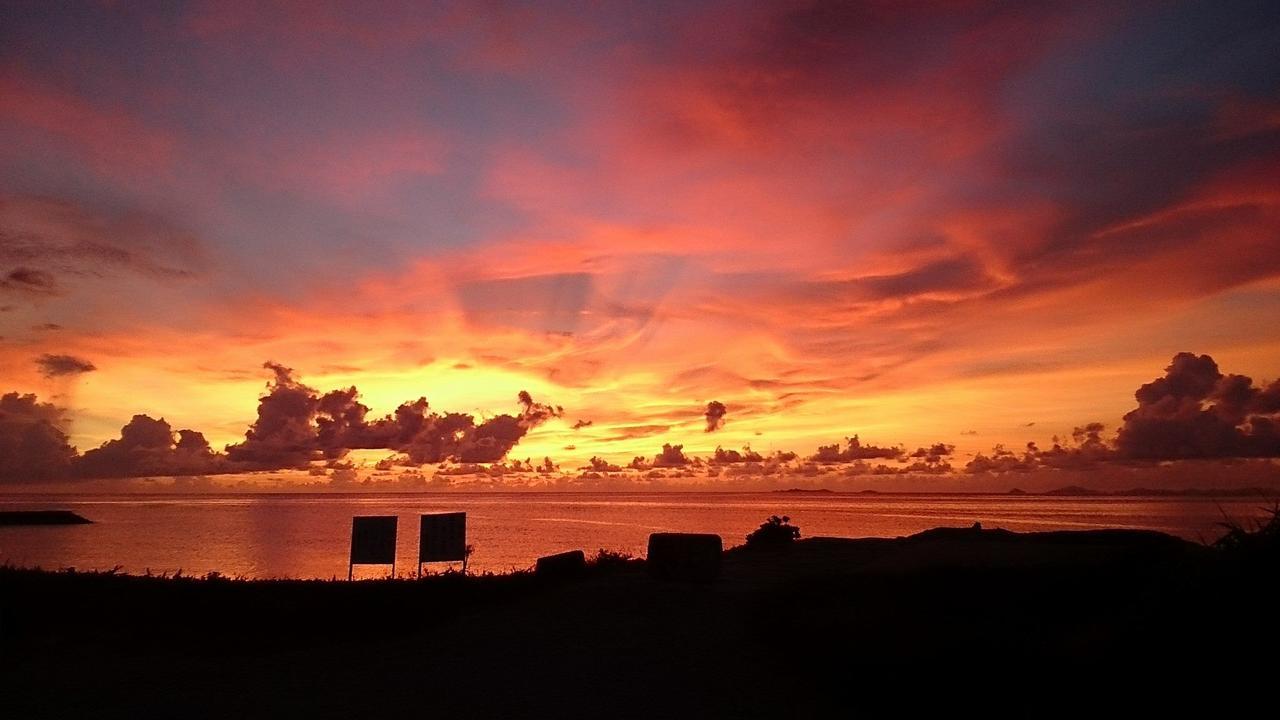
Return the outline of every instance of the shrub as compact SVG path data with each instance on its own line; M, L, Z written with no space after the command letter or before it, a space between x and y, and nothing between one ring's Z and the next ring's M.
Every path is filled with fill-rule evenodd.
M1214 543L1215 547L1237 557L1250 559L1261 558L1273 558L1280 553L1280 504L1266 510L1270 513L1270 518L1264 522L1252 522L1252 528L1246 527L1244 523L1228 520L1220 524L1227 532Z
M800 537L800 527L791 525L789 516L780 516L775 515L770 517L755 530L746 536L746 543L748 547L759 548L780 548L788 546Z
M614 569L624 567L638 562L637 558L629 553L618 551L612 551L600 548L594 557L588 559L588 564L599 569Z

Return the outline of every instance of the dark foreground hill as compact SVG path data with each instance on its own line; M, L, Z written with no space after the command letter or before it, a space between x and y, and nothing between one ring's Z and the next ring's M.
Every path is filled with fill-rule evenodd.
M351 583L131 577L100 574L0 570L1 717L135 717L643 717L842 716L904 682L916 689L896 700L905 704L938 693L937 678L966 678L1001 695L1025 679L1049 680L1057 692L1108 677L1129 682L1251 657L1246 653L1275 646L1275 555L1207 548L1155 533L1124 531L1033 533L941 528L900 539L807 539L781 550L728 551L721 579L708 585L651 581L641 562L602 562L579 580L543 581L530 574Z

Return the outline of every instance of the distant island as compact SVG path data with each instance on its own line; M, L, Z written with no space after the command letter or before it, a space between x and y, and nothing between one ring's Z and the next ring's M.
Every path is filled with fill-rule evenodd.
M1133 488L1116 491L1104 491L1078 486L1066 486L1038 494L1048 496L1081 497L1095 496L1118 497L1270 497L1280 497L1280 489L1272 488L1253 487L1229 489L1214 489L1192 488L1179 490L1144 488ZM1027 495L1025 491L1015 488L1007 493L1011 495Z
M834 494L834 491L824 488L811 489L801 488L790 488L786 489L781 489L770 491L774 493L785 494Z

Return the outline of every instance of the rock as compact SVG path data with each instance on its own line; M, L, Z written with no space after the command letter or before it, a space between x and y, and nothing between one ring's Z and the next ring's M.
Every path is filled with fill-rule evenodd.
M585 553L581 550L575 550L542 557L536 561L535 570L535 575L540 578L556 578L575 577L583 574L586 568Z

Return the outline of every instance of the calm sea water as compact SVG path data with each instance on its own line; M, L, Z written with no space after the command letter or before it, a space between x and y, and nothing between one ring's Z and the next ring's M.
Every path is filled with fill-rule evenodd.
M940 526L966 526L975 523L1018 531L1114 527L1157 530L1196 540L1217 538L1224 515L1237 519L1263 517L1263 500L1162 498L1082 498L963 495L802 495L763 493L533 494L449 494L403 495L49 496L0 496L0 509L66 508L95 521L92 525L57 527L0 527L0 563L48 568L109 569L118 566L127 572L203 574L214 570L231 576L321 578L346 577L352 515L399 515L398 573L411 573L417 550L418 514L458 510L468 512L468 541L476 547L469 566L477 570L501 571L529 567L541 555L573 549L607 549L642 555L650 532L665 531L720 533L728 546L741 544L746 534L771 514L788 514L806 536L893 537ZM387 568L357 568L357 577L385 576Z

